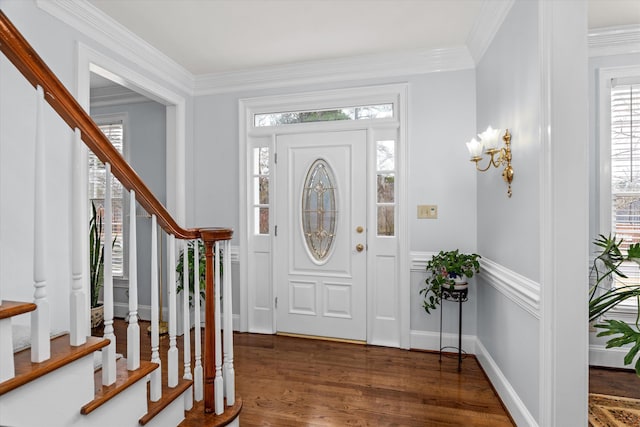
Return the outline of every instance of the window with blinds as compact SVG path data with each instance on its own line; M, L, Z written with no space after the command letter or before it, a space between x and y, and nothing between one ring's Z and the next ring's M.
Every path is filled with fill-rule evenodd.
M620 84L614 79L612 83L611 94L611 165L612 221L613 231L619 239L623 239L622 249L627 249L630 244L640 242L640 82ZM614 286L621 286L640 283L640 270L634 262L629 262L624 264L621 270L627 275L629 279L620 279Z
M113 258L112 271L114 277L122 277L124 274L124 263L123 208L123 188L120 182L114 176L111 181L112 195L112 207L113 211L112 231L115 241L113 244ZM89 195L90 203L94 203L100 216L104 211L104 203L106 183L106 170L105 166L97 157L93 152L89 152ZM122 121L100 125L98 126L118 151L122 154L124 141L124 126Z

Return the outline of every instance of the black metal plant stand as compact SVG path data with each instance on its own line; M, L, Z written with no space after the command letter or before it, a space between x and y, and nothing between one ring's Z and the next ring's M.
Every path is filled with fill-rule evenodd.
M466 287L462 289L449 289L451 288L442 289L442 301L447 301L458 302L459 313L458 334L458 347L442 346L442 315L443 309L441 304L440 313L440 340L439 361L442 362L442 350L448 348L457 349L458 353L458 372L461 372L462 354L462 311L462 303L468 301L468 288Z

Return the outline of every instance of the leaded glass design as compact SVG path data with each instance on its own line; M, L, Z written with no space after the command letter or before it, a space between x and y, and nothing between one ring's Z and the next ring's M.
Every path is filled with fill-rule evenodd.
M302 195L302 226L306 244L310 253L316 261L321 262L327 258L331 250L335 236L338 210L334 175L326 161L318 158L310 167L305 180Z

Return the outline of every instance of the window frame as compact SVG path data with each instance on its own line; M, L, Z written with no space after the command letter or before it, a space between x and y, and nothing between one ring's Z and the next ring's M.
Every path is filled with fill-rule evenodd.
M611 153L612 145L611 136L612 128L611 123L612 119L611 108L612 80L617 79L628 79L637 78L640 83L640 66L603 68L599 70L598 79L598 116L596 120L598 143L596 177L598 187L597 206L598 218L596 222L597 233L603 234L614 233L612 203L613 199L612 182L612 162ZM610 317L624 318L628 316L634 317L637 310L637 304L636 299L628 299L610 311Z
M122 255L123 259L122 266L122 275L114 275L113 277L116 284L119 282L128 282L129 276L129 250L128 246L129 234L129 223L128 219L129 215L129 191L123 187L122 198L122 225L123 229L122 236ZM128 164L130 160L130 153L128 141L129 139L129 120L127 112L90 115L93 120L99 127L120 122L123 126L122 145L122 154ZM89 212L91 212L91 203L92 199L87 195L87 199ZM89 175L89 168L87 164L87 178Z

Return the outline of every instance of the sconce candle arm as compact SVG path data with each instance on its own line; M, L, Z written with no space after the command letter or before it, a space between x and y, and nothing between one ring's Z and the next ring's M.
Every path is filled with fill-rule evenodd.
M479 166L479 162L482 160L482 156L473 156L470 161L475 162L477 171L484 172L489 170L492 166L496 168L505 165L502 175L504 180L508 186L508 197L512 196L511 184L513 180L514 173L511 164L512 157L511 148L511 135L507 128L503 137L502 138L505 144L505 147L498 149L492 149L486 150L485 154L490 156L488 164L483 168Z
M470 160L476 163L476 169L481 172L485 172L492 166L496 168L507 162L507 153L503 147L502 149L489 151L486 153L491 156L487 165L484 169L479 166L479 162L483 159L480 157L475 157ZM496 153L500 153L500 155L496 158Z

